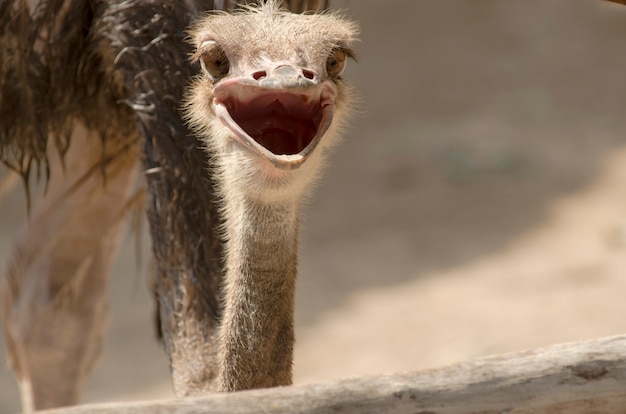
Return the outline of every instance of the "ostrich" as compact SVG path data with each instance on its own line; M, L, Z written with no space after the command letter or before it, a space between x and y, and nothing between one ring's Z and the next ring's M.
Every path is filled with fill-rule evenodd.
M187 118L205 143L208 154L215 163L215 171L223 204L225 249L224 314L217 332L218 363L216 387L220 392L291 384L293 336L294 293L297 268L298 223L302 200L321 169L325 154L336 141L350 102L349 92L341 79L347 58L353 55L350 48L356 36L354 25L334 15L297 15L278 10L275 2L232 15L214 15L200 21L193 30L194 57L201 62L202 74L194 83L187 107Z
M0 2L0 159L28 180L34 167L48 176L47 193L32 207L29 223L17 240L4 277L0 279L1 311L11 364L18 380L25 412L77 403L83 383L98 354L106 313L105 286L120 236L119 218L145 197L155 263L154 291L157 308L157 330L169 359L175 393L179 396L290 384L293 340L293 296L297 262L298 217L302 202L322 168L326 152L337 139L350 103L349 91L340 78L357 32L354 24L332 13L296 15L280 9L278 0L230 14L216 13L193 25L194 63L186 60L191 51L183 31L202 9L234 8L229 1L125 1L48 0L33 8L26 0ZM320 1L283 1L291 11L318 10ZM140 157L144 163L145 196L132 191ZM196 71L199 75L187 92L186 123L180 115L184 89Z

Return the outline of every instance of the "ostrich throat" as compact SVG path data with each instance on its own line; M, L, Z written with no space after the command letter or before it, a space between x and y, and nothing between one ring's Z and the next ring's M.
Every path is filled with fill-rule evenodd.
M218 377L218 391L230 391L245 388L269 387L291 383L291 372L292 358L284 356L293 354L294 332L294 301L297 270L298 206L292 202L272 204L256 200L243 199L229 204L226 222L228 230L224 300L228 305L225 309L220 330L220 359L222 363Z

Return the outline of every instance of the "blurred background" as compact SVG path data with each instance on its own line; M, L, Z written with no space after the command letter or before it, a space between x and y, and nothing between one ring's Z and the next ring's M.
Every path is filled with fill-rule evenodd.
M626 7L600 1L578 0L387 0L333 1L362 25L358 64L350 64L345 76L355 87L360 98L358 115L308 207L303 225L297 307L296 384L353 376L417 370L494 354L626 332L626 29ZM130 234L111 278L110 297L111 322L101 359L86 385L84 402L172 397L166 358L153 333L153 305L148 291L147 264L137 273ZM0 202L0 263L10 254L11 239L24 220L24 193L19 185ZM11 371L3 365L0 369L0 413L19 411L19 397ZM7 359L3 339L0 358Z

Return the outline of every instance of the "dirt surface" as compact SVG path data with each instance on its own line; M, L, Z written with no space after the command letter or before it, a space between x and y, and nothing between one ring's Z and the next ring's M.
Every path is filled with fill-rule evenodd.
M363 32L358 64L352 64L346 75L361 96L360 113L309 206L304 224L297 308L296 382L303 383L357 375L416 370L492 354L626 332L626 74L626 7L598 1L576 0L359 1L344 2L350 15L360 21ZM137 274L129 235L111 282L111 323L101 360L85 387L85 402L171 397L166 358L154 339L151 304L145 275ZM0 260L10 253L10 240L22 220L23 194L19 187L0 203ZM18 411L20 399L9 369L0 370L0 413Z

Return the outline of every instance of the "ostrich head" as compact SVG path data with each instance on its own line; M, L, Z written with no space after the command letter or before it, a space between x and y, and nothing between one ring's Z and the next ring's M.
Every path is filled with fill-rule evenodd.
M205 141L226 181L244 191L246 196L259 199L277 200L300 195L314 179L320 169L326 150L337 141L341 126L346 117L350 102L349 90L341 78L347 59L354 56L350 48L357 35L355 25L335 14L294 14L278 9L278 2L270 1L261 6L248 8L235 14L213 14L199 21L191 32L196 51L193 58L200 62L202 71L192 88L186 114L191 124Z

